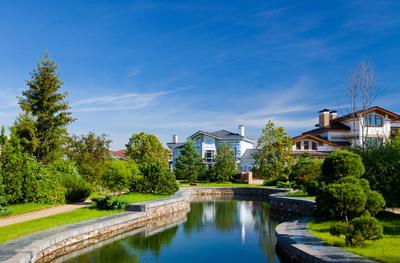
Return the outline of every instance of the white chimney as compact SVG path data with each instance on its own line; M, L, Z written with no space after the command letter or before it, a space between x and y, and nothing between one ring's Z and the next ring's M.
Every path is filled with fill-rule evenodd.
M172 142L174 143L178 143L178 136L175 134L173 134L172 137Z
M244 137L245 135L245 126L241 125L239 125L239 134Z
M330 120L333 120L337 118L337 111L336 110L332 110L331 112L330 110Z

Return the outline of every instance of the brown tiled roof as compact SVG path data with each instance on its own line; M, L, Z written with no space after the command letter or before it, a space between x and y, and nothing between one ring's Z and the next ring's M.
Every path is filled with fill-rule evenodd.
M126 152L128 151L125 149L120 149L122 150L112 151L111 152L111 156L115 158L122 159L127 159Z
M303 133L304 134L317 134L330 130L341 130L348 131L352 129L346 125L339 122L338 123L331 121L331 122L328 126L316 128L317 129L310 130Z

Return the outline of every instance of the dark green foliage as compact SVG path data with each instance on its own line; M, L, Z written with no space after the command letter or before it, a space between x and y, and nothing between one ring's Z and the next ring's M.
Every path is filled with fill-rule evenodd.
M295 183L294 188L301 189L306 192L310 195L316 195L319 187L318 181L321 173L321 168L322 162L321 160L313 159L308 155L302 155L293 167L289 176L289 180Z
M110 195L108 195L101 197L93 198L93 200L95 203L97 208L101 210L111 210L126 209L128 205L128 203L123 201L120 201L114 198Z
M364 174L365 169L360 156L352 152L345 150L339 150L329 154L325 159L322 165L321 170L322 171L321 176L321 181L327 184L335 182L340 179L347 176L353 176L358 178Z
M39 173L40 169L40 165L36 160L36 159L26 154L23 157L23 162L21 167L19 168L22 170L23 178L23 202L33 202L37 201L37 192L41 190L39 188L38 190L37 174Z
M292 148L292 140L290 136L288 136L284 128L280 127L276 127L272 121L269 121L263 130L258 143L258 151L254 158L254 163L253 172L258 177L267 179L271 179L283 176L287 178L290 173L290 169L292 162L292 157L289 155Z
M181 151L180 156L176 159L176 163L174 169L174 173L177 179L184 179L190 181L188 182L193 182L200 178L204 178L206 171L206 166L203 161L201 157L198 153L195 148L194 141L188 140Z
M214 165L211 169L209 176L209 181L220 182L225 182L232 181L234 177L237 173L236 164L236 159L232 150L229 144L223 144L218 147Z
M331 227L330 231L332 235L341 236L339 235L344 235L346 239L346 246L360 246L364 245L364 240L375 240L383 238L383 228L377 219L373 217L366 213L360 217L354 218L348 223L341 222Z
M126 145L127 149L127 156L138 164L149 163L160 163L166 166L168 165L168 152L164 148L161 143L155 135L147 134L143 132L137 134L133 134L129 141Z
M265 179L263 184L266 186L276 186L281 183L284 183L288 181L288 178L285 176L279 176L275 178Z
M92 183L99 184L101 180L101 175L103 172L106 161L110 159L110 146L111 140L107 139L106 135L96 136L94 133L90 132L86 135L69 137L65 148L65 152L69 159L75 162L77 166L79 173L88 181Z
M48 163L58 158L61 154L61 149L66 131L66 126L74 120L70 115L68 103L64 101L67 93L60 92L62 84L56 72L57 67L55 63L49 59L46 52L44 59L37 63L37 68L31 74L31 80L27 81L28 89L24 91L19 99L19 104L24 113L32 116L35 128L35 136L29 133L23 133L24 145L35 145L34 141L29 141L33 138L37 138L38 142L34 152L35 156L39 161Z
M120 193L124 190L129 188L132 182L136 177L140 176L140 172L136 163L132 161L113 160L107 162L105 166L104 171L102 175L102 184L112 191Z
M400 207L400 134L396 138L379 147L370 147L361 152L362 157L366 170L364 176L370 183L372 189L378 191L383 195L388 207Z
M65 197L66 201L71 203L74 202L80 202L84 201L88 198L91 193L92 189L90 184L83 179L80 175L76 167L73 162L62 160L58 160L50 165L49 168L53 176L57 178L65 188Z
M316 199L317 207L317 215L323 218L339 218L347 222L351 219L360 215L367 211L370 215L375 215L382 210L385 204L383 197L378 193L370 189L368 182L364 179L360 179L353 177L346 177L339 180L335 183L323 186Z
M142 193L165 194L171 194L175 193L178 189L178 185L174 176L171 172L165 165L158 163L153 163L149 164L145 163L140 165L140 170L142 175L135 178L132 182L130 189L134 191Z
M10 214L11 212L9 208L7 206L7 201L5 197L0 195L0 216L4 216Z
M20 144L23 150L23 152L33 156L37 149L39 142L39 141L37 137L36 138L37 134L34 118L27 112L22 112L19 116L14 123L13 128L17 136L20 140Z

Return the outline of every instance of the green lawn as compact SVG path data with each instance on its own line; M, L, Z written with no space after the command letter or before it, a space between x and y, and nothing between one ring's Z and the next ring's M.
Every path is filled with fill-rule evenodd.
M319 222L313 221L308 225L312 233L319 238L332 245L344 248L346 250L380 262L391 262L389 263L399 262L400 256L400 215L397 215L388 213L384 213L378 217L378 218L384 228L384 239L373 241L365 241L365 247L360 248L346 247L344 236L338 237L330 235L329 229L335 222L333 221Z
M55 227L78 222L97 218L122 212L124 210L115 210L109 211L103 210L99 210L92 207L88 207L84 208L78 209L77 210L65 213L19 223L3 227L0 227L0 244L5 242L25 235ZM166 197L163 195L143 194L133 193L128 194L120 195L119 200L127 201L128 203L132 203L145 201L157 199L164 197Z
M315 196L309 196L306 192L302 191L297 191L295 192L290 192L285 195L288 197L293 197L306 199L310 200L314 200L315 202Z
M31 203L26 203L24 204L18 204L10 205L8 206L11 211L11 213L1 217L6 217L13 216L25 213L41 210L47 208L58 205L56 204L51 204Z

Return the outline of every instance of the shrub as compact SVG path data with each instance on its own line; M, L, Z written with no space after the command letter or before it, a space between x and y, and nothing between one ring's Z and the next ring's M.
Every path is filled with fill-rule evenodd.
M337 217L343 220L347 221L366 212L372 215L375 215L382 210L385 205L382 195L374 191L371 191L367 180L353 177L346 177L337 181L337 183L324 186L318 194L316 199L317 205L317 216L328 218Z
M287 182L287 177L285 176L280 176L278 177L269 179L265 179L263 183L266 186L276 186L281 183L283 182L283 183Z
M128 203L123 201L120 201L114 198L110 195L106 195L106 196L94 198L93 199L97 208L101 210L111 210L126 209L128 205Z
M7 206L7 201L5 197L4 196L0 196L0 216L4 216L10 214L11 212Z
M37 182L36 202L53 204L54 203L65 203L65 195L66 189L62 184L59 178L53 175L50 170L46 167L41 166L38 171L36 178Z
M311 157L306 155L307 156L301 156L297 162L292 168L289 178L290 181L295 183L294 187L302 190L306 192L311 195L316 195L317 191L319 187L318 180L320 176L321 172L321 168L322 162L316 159L312 159Z
M160 163L153 163L149 164L145 163L140 166L140 168L142 175L138 177L133 180L130 188L131 190L143 193L164 194L171 194L175 193L178 189L178 185L173 174L171 172L164 164Z
M53 176L57 177L57 178L65 188L65 198L67 202L80 202L86 200L90 195L92 190L91 185L82 178L79 173L75 164L69 161L59 160L48 166L51 172L52 172Z
M369 215L369 213L367 213L362 216L355 218L348 223L344 223L342 222L335 225L331 227L330 232L333 235L337 236L344 235L346 239L346 246L362 246L365 240L375 240L379 239L383 237L383 228L377 219Z
M138 167L135 162L131 161L114 160L106 163L104 171L102 177L102 184L112 191L121 193L124 190L130 187L131 182L140 174Z
M359 178L365 172L365 168L359 155L346 150L339 150L331 153L327 156L322 164L321 169L321 181L325 182L326 184L333 183L342 178L349 176L353 176Z
M398 135L396 138L378 147L370 147L361 152L364 165L365 165L366 171L363 177L368 180L373 190L380 192L383 196L389 208L390 207L400 207L400 138Z

